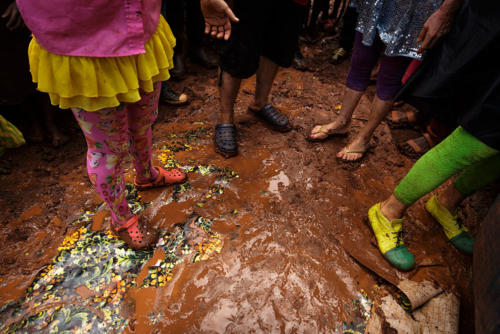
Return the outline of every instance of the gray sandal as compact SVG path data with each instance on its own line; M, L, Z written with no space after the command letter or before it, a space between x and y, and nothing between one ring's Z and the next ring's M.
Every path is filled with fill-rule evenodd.
M222 124L217 124L215 128L215 148L217 152L227 158L237 155L238 151L238 147L236 139L236 128L234 124L228 123Z

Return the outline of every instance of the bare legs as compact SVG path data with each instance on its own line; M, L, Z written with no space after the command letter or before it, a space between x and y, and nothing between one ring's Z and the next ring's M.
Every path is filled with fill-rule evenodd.
M263 108L268 102L269 96L274 80L279 68L279 66L275 63L269 59L261 56L259 63L259 67L256 74L256 85L255 92L254 101L251 105L250 108L254 110L259 110Z
M219 116L219 123L223 124L227 123L231 124L234 123L234 105L240 88L241 82L241 78L236 78L232 76L226 72L222 72L220 89L221 105L221 112Z
M336 156L344 160L351 161L360 159L368 148L370 140L375 130L391 109L393 102L392 100L385 101L375 96L372 105L372 111L368 121L350 144L340 151Z
M364 151L368 148L370 140L375 130L391 109L393 102L392 100L382 100L377 96L375 96L372 105L372 112L368 121L350 144L348 145L337 154L337 157L348 161L359 160L362 156ZM353 113L358 104L363 92L346 88L340 115L332 122L327 124L314 127L310 135L311 139L326 139L329 135L342 134L349 132Z
M256 74L256 84L254 100L250 107L255 110L258 110L264 107L268 102L269 96L274 80L279 68L277 64L264 57L260 57L259 67ZM233 76L226 72L222 72L222 80L220 88L221 106L221 112L219 120L219 123L234 123L234 106L241 84L241 79Z
M358 104L360 99L363 94L363 91L357 91L346 87L343 100L342 108L339 116L333 122L323 125L319 125L314 127L310 135L310 139L319 139L317 140L326 139L329 135L342 134L347 133L350 129L351 121L353 113Z

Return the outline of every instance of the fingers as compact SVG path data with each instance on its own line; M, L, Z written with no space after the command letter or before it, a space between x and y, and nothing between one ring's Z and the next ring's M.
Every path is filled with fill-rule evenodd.
M14 13L9 17L9 18L7 22L6 23L7 29L8 27L11 31L12 29L12 28L15 24L16 20L20 19L19 18L19 16Z
M12 6L8 6L6 10L4 12L1 17L4 18L5 18L11 15L11 14L13 10Z
M417 37L417 42L419 42L423 41L428 30L428 27L424 25L424 26L420 32L418 38Z
M426 47L426 49L432 49L437 43L440 38L441 37L437 35L433 35L428 41Z
M225 9L224 13L225 11L225 13L231 21L235 22L239 22L239 20L235 15L229 6Z
M23 21L21 16L19 15L17 15L17 19L15 23L12 28L12 30L16 30L22 27L23 25Z
M224 26L224 40L228 40L231 34L231 24L229 20L228 20Z
M222 39L223 38L225 34L224 30L224 26L218 26L216 38L217 37L218 39Z
M217 28L218 30L217 26L213 25L212 27L211 25L211 30L210 34L212 37L216 37L217 33Z
M417 42L421 42L421 44L418 50L417 49L417 53L421 53L426 49L427 45L427 40L429 35L428 32L428 28L425 26L424 26L419 35L417 39Z
M211 27L210 26L209 24L205 22L205 28L204 32L205 34L209 34L210 32Z

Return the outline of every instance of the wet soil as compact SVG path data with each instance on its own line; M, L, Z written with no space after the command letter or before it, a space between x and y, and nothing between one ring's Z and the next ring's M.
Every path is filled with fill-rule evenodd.
M353 259L343 246L355 241L359 252L377 252L374 241L364 221L368 207L386 197L415 162L398 153L390 128L384 123L377 129L373 141L374 147L361 163L347 164L335 160L335 155L350 138L333 138L321 143L310 143L305 138L313 125L335 118L335 106L340 104L349 63L334 66L326 62L332 46L307 46L303 52L310 60L309 71L281 70L274 84L272 102L292 118L293 130L285 134L272 131L247 111L254 89L255 79L244 81L235 111L240 149L237 157L225 159L214 152L212 132L217 120L218 98L215 72L192 65L186 81L171 83L172 88L186 91L192 100L188 106L176 108L162 106L154 130L155 159L160 164L177 163L182 166L212 166L210 172L190 168L188 188L169 187L141 193L143 202L153 202L144 213L155 226L167 233L165 241L195 214L211 220L211 225L192 238L187 236L187 226L182 232L192 250L202 244L203 237L214 242L210 249L196 252L198 258L175 262L163 285L155 286L149 268L158 268L168 248L158 248L153 254L145 255L137 267L136 286L127 286L118 300L124 323L107 329L114 332L161 333L340 332L363 328L364 317L360 315L360 299L376 300L390 289L372 272ZM57 150L42 144L33 144L6 153L5 158L12 160L13 170L10 175L0 175L0 307L14 301L26 302L26 290L61 250L62 241L83 226L72 223L85 212L94 210L101 202L88 180L85 168L85 142L76 124L67 112L60 112L59 123L72 140ZM459 253L446 240L440 229L425 212L421 200L409 210L405 224L406 242L421 266L436 268L426 274L426 278L459 295L461 302L461 333L472 333L471 259ZM475 235L492 199L492 189L475 194L465 202L460 214ZM368 117L374 90L371 86L354 115L353 131L358 131ZM93 232L106 228L106 209L102 209L89 219ZM88 285L76 288L75 303L93 296L96 292ZM22 319L41 310L30 304L26 312L17 315ZM129 181L133 177L131 164L128 169ZM405 277L419 277L418 270ZM397 137L410 136L399 130ZM140 285L147 277L149 286Z

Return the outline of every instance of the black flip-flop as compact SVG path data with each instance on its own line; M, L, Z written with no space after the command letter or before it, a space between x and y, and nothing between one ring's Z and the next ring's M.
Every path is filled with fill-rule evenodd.
M238 151L238 147L236 139L236 128L234 124L228 123L224 123L222 124L217 124L215 128L215 148L217 152L227 158L237 155Z
M259 110L255 110L251 108L248 109L255 115L260 118L267 122L271 127L277 131L282 132L286 132L291 130L290 122L287 116L282 113L271 104L266 104L263 108Z

